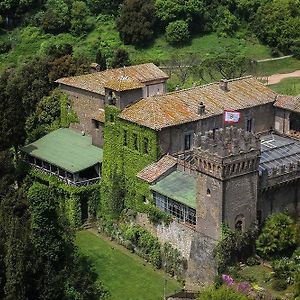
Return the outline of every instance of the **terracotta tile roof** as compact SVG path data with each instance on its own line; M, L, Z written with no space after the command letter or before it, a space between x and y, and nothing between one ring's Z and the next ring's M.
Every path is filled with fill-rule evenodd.
M122 68L114 69L109 69L101 72L97 72L85 75L71 77L59 78L56 82L81 89L96 93L104 95L104 86L114 81L116 85L124 75L133 82L141 84L147 82L156 80L167 79L169 76L152 63L147 63L149 64L144 64Z
M93 117L93 119L102 122L100 123L105 123L105 113L104 109L99 109L99 110Z
M279 95L274 105L276 107L300 113L300 95L296 96Z
M219 82L169 93L162 95L157 95L143 99L136 103L124 109L120 115L123 119L157 130L167 127L181 124L207 118L216 115L223 114L224 109L228 109L239 110L255 106L274 102L276 97L276 93L252 77L245 77L228 81L228 91L221 90ZM205 106L205 114L199 114L198 110L201 101Z
M144 87L144 84L143 84L137 80L133 80L133 79L126 76L121 76L118 81L116 80L112 80L105 83L105 87L109 88L116 91L123 91L141 88Z
M149 165L142 170L137 174L137 177L149 183L153 183L156 180L162 175L170 169L175 166L177 162L175 158L169 155L165 155L158 161Z

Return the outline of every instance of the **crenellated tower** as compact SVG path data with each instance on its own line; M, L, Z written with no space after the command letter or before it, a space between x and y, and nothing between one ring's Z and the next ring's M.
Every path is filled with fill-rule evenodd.
M195 141L194 158L198 172L197 185L197 230L210 238L217 240L220 236L222 223L228 224L233 229L247 229L256 219L257 191L258 187L258 170L260 155L260 139L252 133L233 127L226 127L228 128L206 132L205 135L195 135Z

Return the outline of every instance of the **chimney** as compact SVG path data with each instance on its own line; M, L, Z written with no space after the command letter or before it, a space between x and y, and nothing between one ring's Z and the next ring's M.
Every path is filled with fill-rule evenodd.
M205 113L205 106L202 101L201 101L198 108L198 114L201 115Z
M229 91L228 86L228 80L224 79L221 79L220 84L220 88L224 91Z

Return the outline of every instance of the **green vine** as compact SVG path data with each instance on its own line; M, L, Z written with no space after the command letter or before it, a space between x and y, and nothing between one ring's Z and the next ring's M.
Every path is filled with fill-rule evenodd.
M43 172L35 169L30 169L29 173L33 180L48 186L52 188L56 194L56 196L59 200L59 206L61 214L65 216L68 221L70 225L76 228L82 225L82 215L81 206L83 202L87 202L89 218L91 219L95 219L99 208L99 199L100 195L99 191L100 189L99 184L94 184L94 185L78 187L74 186L70 186L60 181L56 176L49 174Z
M137 173L151 163L157 160L158 156L157 134L154 130L137 125L123 120L118 117L120 110L114 106L106 105L105 112L106 119L104 131L105 140L101 186L101 214L110 215L114 218L117 218L125 207L134 209L139 211L142 206L143 202L153 202L152 195L148 184L136 177Z

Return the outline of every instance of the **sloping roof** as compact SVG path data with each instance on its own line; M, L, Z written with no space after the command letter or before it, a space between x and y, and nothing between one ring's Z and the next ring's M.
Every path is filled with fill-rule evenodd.
M239 110L268 103L274 102L276 97L276 93L252 77L245 77L228 81L228 91L221 90L219 82L169 93L162 95L158 95L146 98L124 109L120 115L123 119L157 130L167 127L181 124L207 118L216 115L223 114L224 109L228 109ZM201 101L205 106L205 114L199 114L198 110Z
M118 79L120 80L111 80L105 83L105 87L117 91L123 91L137 89L144 87L144 84L143 84L137 80L131 78L127 76L122 76Z
M276 107L300 113L300 95L296 96L279 95L274 105Z
M154 182L156 180L162 175L170 169L175 166L177 162L175 158L169 155L165 155L158 161L149 165L142 170L137 174L137 177L150 183Z
M102 122L100 123L105 123L105 110L103 109L99 109L99 111L98 112L94 114L93 119Z
M139 82L140 87L143 82L144 83L151 81L163 79L167 79L169 76L152 63L138 65L115 69L109 69L101 72L97 72L85 75L70 77L61 78L55 81L68 86L74 87L92 92L103 95L105 94L104 86L108 85L112 88L112 81L116 86L121 78L125 76L135 83Z
M170 174L151 187L152 190L186 205L192 208L196 209L196 179L191 175L179 171L175 171Z
M273 168L278 168L283 165L287 166L291 163L297 164L300 159L300 141L286 136L281 136L274 134L270 134L261 137L261 156L259 164L259 171L260 173L266 170L269 172L271 172Z
M68 128L61 128L50 133L38 140L20 149L25 153L59 167L71 173L75 173L88 168L102 161L103 157L103 150L93 145L91 138L92 137L84 136Z

